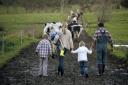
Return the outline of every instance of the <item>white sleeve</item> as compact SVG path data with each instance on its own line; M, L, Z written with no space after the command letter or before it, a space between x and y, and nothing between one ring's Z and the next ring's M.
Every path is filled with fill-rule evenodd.
M91 48L90 51L87 47L86 49L87 53L89 54L93 53L92 52Z
M78 53L79 52L79 48L73 51L71 52L74 53Z

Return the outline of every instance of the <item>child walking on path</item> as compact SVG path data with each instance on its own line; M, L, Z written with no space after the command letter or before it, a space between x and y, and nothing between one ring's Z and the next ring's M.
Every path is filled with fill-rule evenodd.
M39 69L39 74L40 78L42 76L48 76L47 72L48 62L48 56L52 54L51 45L48 39L48 35L46 34L42 37L45 38L41 40L37 46L36 51L36 52L39 56L40 58L40 62L39 66L40 70Z
M71 51L71 53L78 53L78 61L80 65L80 71L81 75L87 78L88 78L88 69L87 60L88 62L87 54L91 54L92 52L91 48L90 51L86 46L85 48L85 43L82 41L80 41L79 45L79 49L78 47L75 51Z

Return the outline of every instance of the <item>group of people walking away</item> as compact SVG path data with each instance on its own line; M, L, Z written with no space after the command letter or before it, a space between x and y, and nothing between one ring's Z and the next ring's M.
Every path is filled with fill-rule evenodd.
M74 49L72 35L68 28L68 24L64 23L60 26L57 27L59 27L59 31L55 32L54 30L54 32L50 30L47 31L45 28L45 32L46 31L43 35L43 39L41 40L37 46L36 51L36 52L40 59L40 61L39 68L40 66L39 74L40 78L42 76L48 76L47 70L48 64L48 57L51 56L54 58L55 57L59 58L58 59L59 64L58 65L58 75L64 76L64 57L66 57L65 55L69 52L74 53L78 53L78 59L80 70L80 74L84 77L88 78L88 61L87 54L91 54L92 52L92 48L95 48L96 50L96 60L98 71L98 75L103 75L105 67L107 54L107 43L110 43L112 50L113 48L113 44L112 39L110 34L104 27L104 23L100 23L102 22L98 23L98 29L96 30L94 35L93 38L94 41L92 46L88 49L85 44L85 42L81 40L79 43L79 47L75 50L72 49ZM70 57L72 56L67 56ZM49 30L49 27L48 28Z

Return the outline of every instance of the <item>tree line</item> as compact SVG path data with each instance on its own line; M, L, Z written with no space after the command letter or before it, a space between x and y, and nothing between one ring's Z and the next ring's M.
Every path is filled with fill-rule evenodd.
M31 7L35 8L39 8L52 7L59 7L63 4L68 5L77 4L81 4L79 5L83 4L87 4L92 5L96 2L100 0L0 0L0 5L7 6L19 6L27 8L33 8ZM116 3L119 7L121 5L128 8L128 0L111 0L113 4L114 3ZM107 1L109 0L104 0Z

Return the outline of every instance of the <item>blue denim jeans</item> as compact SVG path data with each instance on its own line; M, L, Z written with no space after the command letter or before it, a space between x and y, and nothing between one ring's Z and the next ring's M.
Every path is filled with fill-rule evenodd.
M84 75L88 74L88 68L87 61L81 61L79 62L80 64L80 72L82 76L86 76Z
M103 36L99 36L97 37L96 46L96 52L97 56L96 54L97 58L97 64L105 64L106 63L107 53L107 44L109 40L109 37L105 35L101 35Z
M64 72L64 58L63 57L59 57L59 61L58 70L58 72L60 72L62 76Z
M60 56L59 57L58 61L59 60L58 70L58 74L60 72L62 76L64 73L64 56ZM65 47L64 50L64 55L67 53L67 49Z

